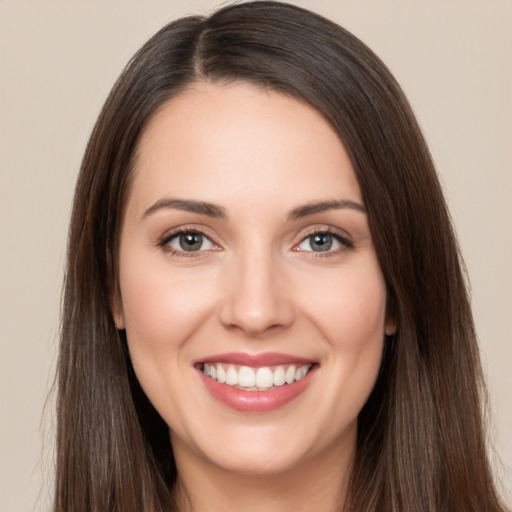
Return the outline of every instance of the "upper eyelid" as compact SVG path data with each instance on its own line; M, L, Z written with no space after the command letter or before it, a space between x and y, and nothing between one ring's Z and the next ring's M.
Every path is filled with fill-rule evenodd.
M346 240L353 241L352 235L346 230L328 225L316 225L306 229L307 230L300 235L300 242L312 235L317 234L324 233L328 233L336 236L336 235Z
M210 236L202 231L195 229L182 229L184 230L179 230L175 232L171 233L166 237L163 239L168 241L176 238L179 236L186 234L198 234L214 243Z
M166 243L170 240L182 234L187 233L197 233L207 238L214 243L216 243L213 239L214 237L210 234L209 234L207 229L200 227L184 225L167 231L162 235L158 237L158 242L161 243L161 242Z
M353 250L357 249L355 241L342 230L336 230L332 228L324 228L320 229L314 229L301 238L300 242L294 245L292 251L302 254L302 256L315 261L320 259L329 258L335 258ZM308 249L299 249L299 246L310 237L316 234L328 234L335 238L340 247L332 249L332 247L325 251L316 251ZM337 258L331 261L338 261Z

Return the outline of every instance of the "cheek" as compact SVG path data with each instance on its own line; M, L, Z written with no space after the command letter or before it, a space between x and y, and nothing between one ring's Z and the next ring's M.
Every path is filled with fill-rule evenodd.
M322 293L310 293L310 318L322 336L322 340L327 350L324 366L330 379L330 384L324 388L325 399L333 413L332 429L339 425L343 425L357 417L373 388L380 368L383 347L386 310L386 290L384 280L377 266L374 271L361 273L353 272L340 273L338 278L330 280Z
M384 280L377 266L370 272L358 272L353 270L342 272L328 280L324 280L310 283L308 308L310 317L334 349L364 349L369 344L382 341L384 334L386 310L386 289Z
M156 334L160 332L162 336L168 336L167 330L175 337L178 325L182 327L202 314L204 310L211 301L211 279L195 271L181 272L171 272L165 262L143 265L127 260L122 268L120 279L123 310L127 331Z
M122 263L120 275L122 303L128 346L133 367L139 381L146 394L156 408L168 423L177 421L182 415L180 405L189 391L181 377L190 367L190 354L194 347L193 339L197 330L210 315L214 301L211 280L203 275L193 275L194 271L182 272L171 272L166 261L160 262L151 261L146 264L133 252L125 251L134 258L126 256Z
M190 269L184 272L171 272L166 261L160 262L150 261L146 266L136 254L127 251L126 254L134 254L133 258L126 258L122 263L120 275L123 312L128 343L132 360L138 374L146 367L154 365L160 367L171 360L176 361L187 354L182 349L198 328L210 314L214 300L212 292L212 278Z

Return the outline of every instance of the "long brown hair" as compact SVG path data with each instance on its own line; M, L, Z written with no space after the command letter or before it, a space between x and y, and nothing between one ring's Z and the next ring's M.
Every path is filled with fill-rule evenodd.
M350 155L361 188L379 261L388 286L388 300L397 324L397 335L386 340L381 369L375 388L359 416L357 449L345 509L350 511L409 512L501 511L486 455L482 406L485 394L465 276L452 226L429 152L407 100L387 68L361 41L334 23L301 8L283 3L262 1L230 5L207 17L186 17L169 24L150 39L128 64L106 101L87 146L77 184L70 227L58 375L58 414L55 512L161 511L173 509L173 486L177 477L167 427L141 390L132 369L123 332L116 330L110 310L111 299L117 291L117 248L119 229L138 141L149 120L163 103L198 81L245 81L286 94L312 105L332 124Z

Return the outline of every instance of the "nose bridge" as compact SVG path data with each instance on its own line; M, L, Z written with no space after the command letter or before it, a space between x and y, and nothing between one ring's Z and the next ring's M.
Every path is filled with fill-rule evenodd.
M255 335L276 327L284 327L290 324L293 319L293 306L286 289L284 275L281 268L279 258L272 250L269 243L254 240L251 244L247 244L233 255L226 273L227 286L221 309L221 320L223 324L231 328L236 327L251 335Z

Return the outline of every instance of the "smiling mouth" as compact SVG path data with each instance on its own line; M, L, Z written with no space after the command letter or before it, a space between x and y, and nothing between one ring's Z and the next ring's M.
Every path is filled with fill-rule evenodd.
M253 367L236 365L218 362L220 363L203 363L199 365L199 368L205 376L221 384L225 384L233 388L244 391L267 391L292 384L303 379L309 372L313 365L312 363L304 364L292 364L272 366Z

